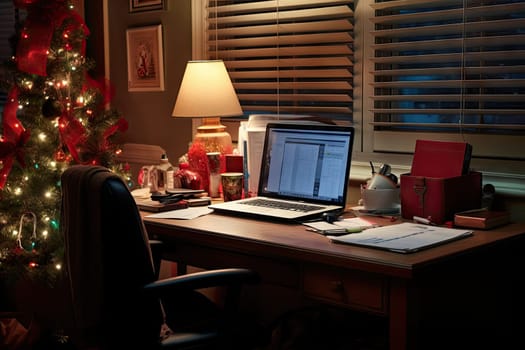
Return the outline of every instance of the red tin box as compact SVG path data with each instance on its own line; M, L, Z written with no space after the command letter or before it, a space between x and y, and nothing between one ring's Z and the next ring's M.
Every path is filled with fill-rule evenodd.
M415 176L408 174L402 174L400 178L401 196L401 212L404 219L411 219L416 216L430 219L434 223L439 224L453 220L455 213L462 211L479 208L481 207L482 187L482 174L479 172L470 172L469 174L461 176L445 178L438 178Z

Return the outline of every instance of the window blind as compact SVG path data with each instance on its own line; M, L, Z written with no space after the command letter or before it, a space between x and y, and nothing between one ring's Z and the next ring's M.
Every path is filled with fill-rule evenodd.
M212 59L220 59L224 61L238 95L245 114L260 113L278 113L319 115L351 120L352 112L353 20L353 2L340 0L274 0L258 1L236 0L208 0L207 5L207 58Z
M14 6L12 0L0 0L0 58L3 60L7 59L13 55L13 50L11 46L10 41L11 36L15 34L15 11Z
M11 46L10 38L15 34L15 9L12 0L0 0L0 60L2 63L9 59L14 54L13 49ZM0 111L2 110L6 100L7 95L5 91L0 91ZM9 87L3 87L6 89ZM1 119L1 113L0 115L0 121Z
M427 132L436 133L454 133L502 136L516 144L525 134L525 1L509 0L401 0L381 1L377 0L371 5L375 13L372 21L375 27L372 33L374 39L372 60L373 64L373 123L375 131L415 133ZM522 152L509 152L511 158L523 158Z

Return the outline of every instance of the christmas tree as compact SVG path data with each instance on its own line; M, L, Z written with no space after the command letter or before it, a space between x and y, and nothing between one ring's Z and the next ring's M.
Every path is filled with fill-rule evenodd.
M86 41L89 31L82 18L66 0L14 0L15 7L27 14L24 21L17 28L13 42L14 56L3 66L2 87L8 94L2 117L0 145L0 278L40 278L51 282L60 274L63 251L63 241L59 230L60 207L61 203L60 176L65 169L74 164L91 164L105 166L124 176L129 175L126 170L115 161L119 148L117 141L118 135L127 129L127 122L113 109L109 108L110 90L107 82L99 83L90 77L89 72L95 65L85 54Z

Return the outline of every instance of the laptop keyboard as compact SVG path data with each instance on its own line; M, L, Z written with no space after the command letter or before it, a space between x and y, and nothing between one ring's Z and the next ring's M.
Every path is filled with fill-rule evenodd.
M264 207L268 208L290 210L290 211L307 212L312 211L324 208L325 207L308 204L298 203L282 202L264 199L260 199L256 199L242 203L243 204L255 206L260 207Z

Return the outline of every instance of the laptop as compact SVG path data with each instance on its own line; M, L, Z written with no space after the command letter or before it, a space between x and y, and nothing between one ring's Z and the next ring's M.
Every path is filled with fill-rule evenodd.
M354 128L349 126L338 126L316 123L303 124L279 123L269 123L266 128L257 195L249 198L213 204L208 207L219 213L237 215L244 215L261 218L301 222L318 217L327 212L343 212L345 207L354 135Z

